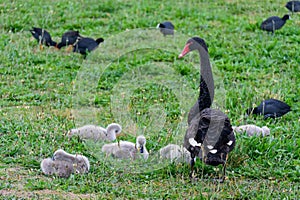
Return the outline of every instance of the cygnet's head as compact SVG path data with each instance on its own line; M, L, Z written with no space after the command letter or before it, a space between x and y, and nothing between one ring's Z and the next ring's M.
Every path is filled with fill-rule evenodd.
M56 151L55 151L52 158L54 160L63 160L72 162L74 159L74 157L70 154L61 149L60 149Z
M76 155L75 158L77 163L75 164L77 164L76 167L76 172L81 173L88 173L88 172L90 168L90 164L88 158L82 155Z
M266 126L264 126L260 129L262 129L262 136L265 136L263 137L268 136L270 135L270 129Z
M68 131L67 134L67 135L69 138L73 136L73 135L77 135L78 133L78 129L72 129Z
M113 124L109 124L107 128L107 138L112 141L115 140L116 140L117 136L121 133L122 129L122 128L119 124L115 123L111 123Z
M137 137L136 142L136 148L141 152L139 153L144 153L144 149L146 144L146 138L142 135L141 135Z

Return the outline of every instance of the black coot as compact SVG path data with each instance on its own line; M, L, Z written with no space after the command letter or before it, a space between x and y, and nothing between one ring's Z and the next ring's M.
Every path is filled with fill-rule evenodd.
M50 33L44 29L35 27L33 27L30 31L33 37L37 40L40 45L41 50L42 49L42 45L51 46L56 46L57 44L56 42L52 40Z
M262 30L266 30L265 31L274 33L275 31L276 30L277 30L283 27L288 19L290 19L290 17L289 15L285 15L281 18L277 16L274 16L270 17L264 21L262 22L261 27Z
M57 49L58 47L59 49L63 47L68 45L72 45L78 40L81 38L82 38L79 33L79 31L71 31L73 30L65 32L62 36L61 42L57 45Z
M300 12L300 1L290 1L284 6L293 13L296 12Z
M157 28L160 28L160 31L164 36L169 35L174 35L174 25L169 21L164 21L166 22L159 23L157 26Z
M275 118L280 117L291 111L291 110L290 106L283 102L279 100L275 99L269 99L261 102L261 104L257 107L247 109L247 114L255 114L264 115L264 119L271 118Z
M73 45L74 47L73 52L77 52L85 56L86 58L87 53L91 52L92 51L97 48L100 43L104 41L104 39L103 38L99 38L95 40L91 38L81 38L78 42Z

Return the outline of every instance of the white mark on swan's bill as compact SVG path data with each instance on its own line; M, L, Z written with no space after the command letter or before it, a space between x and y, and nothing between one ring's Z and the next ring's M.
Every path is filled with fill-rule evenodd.
M228 142L227 145L231 146L233 143L232 139L231 141Z
M208 150L209 149L213 149L213 146L211 145L207 145Z

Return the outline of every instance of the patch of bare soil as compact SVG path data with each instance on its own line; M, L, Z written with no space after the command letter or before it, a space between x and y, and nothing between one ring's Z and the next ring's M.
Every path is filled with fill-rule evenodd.
M42 199L51 199L55 198L64 199L75 199L73 200L80 199L96 199L96 195L92 194L76 194L69 192L56 191L45 189L46 190L28 191L20 191L12 189L2 189L4 190L0 190L0 197L7 197L9 196L18 198L33 199L41 198Z
M96 199L96 194L77 194L70 192L59 191L51 190L46 189L42 190L27 191L24 187L26 179L30 174L30 170L17 166L12 167L12 166L1 163L0 162L0 166L6 168L0 168L0 181L9 183L11 188L5 189L0 190L0 199L11 197L26 199L76 199ZM31 179L38 179L45 178L47 177L34 176L30 176Z

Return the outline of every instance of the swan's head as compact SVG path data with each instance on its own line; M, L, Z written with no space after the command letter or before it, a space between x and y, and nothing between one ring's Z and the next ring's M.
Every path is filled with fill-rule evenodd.
M112 141L116 139L119 135L120 137L121 130L122 132L122 128L119 124L115 123L111 123L113 124L108 125L107 130L107 135L108 139Z
M81 170L85 173L87 173L88 172L90 168L90 164L88 158L82 155L76 155L75 158L76 158L78 167L82 169Z
M262 136L269 136L270 134L270 129L266 126L264 126L260 129L262 129Z
M67 134L68 137L72 137L73 135L77 135L79 131L77 130L79 129L72 129L68 131Z
M197 50L204 49L207 53L208 51L208 50L207 46L205 42L202 38L196 37L192 37L194 38L189 39L186 44L184 48L179 56L179 58L182 58L183 57L190 52L197 49Z
M60 149L56 151L55 151L53 155L52 160L56 160L61 158L66 152L64 150Z
M232 126L233 131L236 131L237 127L238 126Z
M144 148L146 144L146 138L142 135L141 135L137 137L136 142L136 148L141 152L139 153L144 153Z

